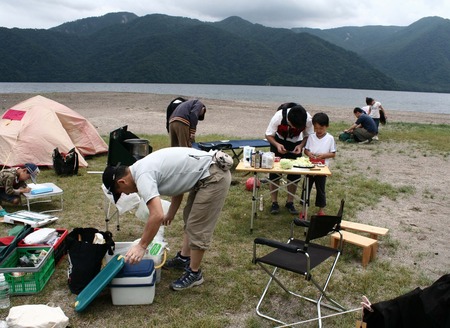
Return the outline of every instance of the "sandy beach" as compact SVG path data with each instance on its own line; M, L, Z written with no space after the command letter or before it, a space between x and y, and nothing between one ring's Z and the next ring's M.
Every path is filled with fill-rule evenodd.
M385 197L376 207L364 209L354 218L349 219L390 228L388 239L400 245L394 254L386 254L381 243L378 256L416 268L431 278L436 279L448 271L450 264L450 250L448 238L450 231L448 220L450 216L450 194L448 194L450 165L448 157L435 154L426 155L414 144L396 144L383 140L379 142L361 146L338 143L338 152L334 164L344 163L350 159L357 161L353 174L358 174L399 187L404 186L414 187L415 192L411 195L400 197L394 201ZM168 103L178 95L165 95L134 93L54 93L42 95L68 106L85 117L97 128L100 135L106 135L116 128L127 125L129 130L137 134L165 134L165 111ZM206 119L198 125L198 135L219 134L241 138L263 138L266 127L279 103L263 103L201 99L207 107ZM450 124L450 115L397 111L389 111L389 104L384 104L390 122L405 122L439 124ZM354 122L352 108L310 106L306 108L312 115L322 110L329 115L331 122ZM0 94L1 113L36 94Z
M167 105L172 99L180 95L166 95L139 93L116 93L100 92L98 93L51 93L42 95L65 105L76 111L88 119L98 130L99 134L106 135L113 130L127 124L129 130L138 134L165 134L165 113ZM201 99L207 107L206 121L199 123L197 135L220 134L245 138L254 138L263 137L268 123L279 103L231 101L206 99ZM430 123L441 123L450 124L450 115L401 111L389 111L389 105L385 104L390 121ZM329 115L331 122L335 121L354 122L353 108L309 106L305 108L312 114L323 110ZM37 94L0 94L1 112ZM292 101L290 98L285 101Z

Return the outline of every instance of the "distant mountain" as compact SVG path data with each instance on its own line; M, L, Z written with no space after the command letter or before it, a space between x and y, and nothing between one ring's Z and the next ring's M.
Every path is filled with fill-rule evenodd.
M121 12L83 19L61 25L48 30L0 28L0 57L0 80L6 82L103 82L146 83L186 83L272 85L394 90L419 88L421 83L430 90L447 92L441 86L421 80L421 75L406 78L414 83L406 84L398 71L381 64L376 56L360 53L355 50L364 38L357 28L352 33L358 35L352 41L352 48L345 48L336 42L343 34L329 33L328 40L320 30L314 32L266 27L258 24L253 24L238 17L231 17L219 22L207 23L194 19L156 14L139 17L131 13ZM380 32L365 30L366 36L373 35L371 39L386 45L395 35L407 29L398 27L395 32L389 27L380 27ZM393 43L389 49L384 49L384 53L394 54L395 47ZM413 35L418 35L425 29L417 27Z
M397 33L406 28L399 26L365 26L363 27L347 26L338 28L326 29L300 28L292 28L292 31L299 33L308 33L314 35L338 46L343 48L360 54L367 48L375 46L394 36Z
M272 80L272 84L279 85L286 85L284 81L294 81L294 85L321 87L336 87L359 88L370 88L374 87L378 90L381 85L390 85L390 88L395 88L396 84L393 80L383 75L354 53L342 49L309 34L293 34L289 29L270 28L257 24L252 24L238 17L231 17L220 22L211 24L240 37L265 47L275 60Z
M125 24L130 22L139 17L133 13L123 12L119 12L117 13L110 13L103 16L101 18L97 17L93 17L82 19L72 22L65 23L56 27L49 29L53 31L62 32L70 34L85 35L93 34L105 28L109 27L113 25L121 24Z
M437 17L426 17L406 27L388 26L344 27L325 30L298 28L292 29L296 32L310 33L338 46L355 52L384 73L397 81L402 89L421 91L450 92L450 20Z

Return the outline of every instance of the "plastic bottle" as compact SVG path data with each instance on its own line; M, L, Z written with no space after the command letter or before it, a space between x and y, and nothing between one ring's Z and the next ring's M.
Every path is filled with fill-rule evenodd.
M10 307L10 303L9 286L8 282L5 279L5 277L3 273L0 273L0 309L6 309Z
M261 168L261 153L258 151L256 151L255 155L254 159L255 157L255 163L254 167L257 168ZM252 158L253 160L253 157Z

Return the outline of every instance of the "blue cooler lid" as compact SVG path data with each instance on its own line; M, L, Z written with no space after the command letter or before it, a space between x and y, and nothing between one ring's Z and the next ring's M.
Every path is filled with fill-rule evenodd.
M147 277L151 275L154 269L154 261L151 259L144 259L139 262L140 263L134 264L125 263L125 264L121 270L116 274L115 278L138 277Z
M75 307L75 311L80 312L84 310L95 298L108 284L116 275L122 268L125 263L123 255L116 254L107 264L81 292L76 298Z

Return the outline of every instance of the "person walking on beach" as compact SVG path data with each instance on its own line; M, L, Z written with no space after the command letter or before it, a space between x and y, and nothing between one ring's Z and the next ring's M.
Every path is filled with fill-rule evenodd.
M335 158L336 152L336 144L333 136L327 132L329 125L329 118L327 114L321 112L315 114L312 119L315 133L309 136L305 146L304 152L310 159L312 163L321 163L329 166L330 158ZM309 202L312 185L315 184L316 190L316 195L315 206L319 208L317 215L321 216L325 214L324 209L326 206L326 193L325 189L326 183L326 176L320 176L317 175L313 176L309 176L309 180L307 202ZM299 218L304 219L305 217L303 213L301 213ZM304 199L303 194L301 199Z
M206 111L206 107L200 100L196 99L182 102L177 106L171 115L169 121L169 131L171 147L192 147L192 143L195 142L195 137L198 121L204 120Z
M180 278L171 283L171 289L178 291L193 287L203 283L203 276L200 266L205 252L210 246L213 233L231 183L230 169L232 162L226 169L213 154L187 147L172 147L158 150L129 166L109 166L105 168L102 179L104 185L117 202L122 193L128 194L137 192L147 205L149 212L149 216L144 228L140 241L129 249L125 256L125 260L132 264L139 263L145 255L148 246L156 235L161 224L170 225L174 218L182 202L184 193L189 192L183 213L184 227L182 247L175 257L167 261L164 268L169 269L183 269L184 271ZM171 204L166 214L164 214L160 195L171 196Z
M282 158L295 159L301 155L309 135L314 133L311 115L301 105L294 103L285 103L280 105L277 111L272 117L266 130L266 137L270 144L270 150L277 156ZM272 182L270 185L271 199L272 203L271 208L271 214L278 214L280 210L278 202L278 194L279 182L281 178L280 174L270 173L269 178ZM293 203L294 195L297 190L297 184L294 183L287 186L288 194L285 206L288 210L290 214L299 214ZM288 181L294 181L299 177L295 175L287 175Z
M2 206L2 200L11 203L15 205L19 205L21 201L21 194L30 192L31 190L25 182L30 179L36 184L36 178L40 171L36 164L30 163L26 163L23 167L19 167L7 169L0 170L0 218L8 214Z
M378 132L377 127L373 119L360 108L355 106L353 112L357 119L355 123L349 128L343 131L352 135L352 139L347 140L347 142L371 142L374 137Z
M379 123L382 122L386 122L387 116L385 111L383 107L380 102L376 101L372 98L368 97L366 97L366 105L370 107L369 108L368 114L375 122L377 129L377 133L373 138L373 140L379 140L378 135Z

